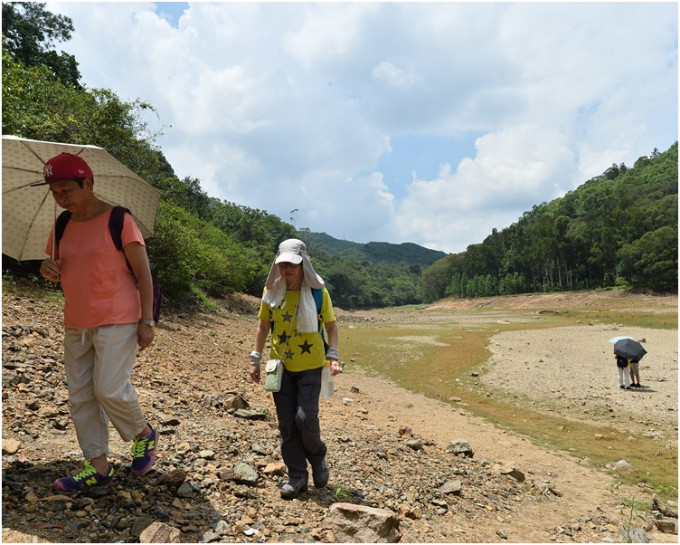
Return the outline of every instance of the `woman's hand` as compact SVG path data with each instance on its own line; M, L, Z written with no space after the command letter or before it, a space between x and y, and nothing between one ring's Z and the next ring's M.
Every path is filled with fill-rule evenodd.
M250 368L249 373L251 378L255 383L259 383L261 375L260 370L261 365L259 363L257 364L252 364L252 362L249 366Z
M257 350L253 350L250 355L250 360L249 364L250 368L249 373L252 380L256 383L260 383L260 365L262 357L261 352Z
M339 361L335 360L330 360L331 362L331 376L335 376L343 372L342 366Z
M149 325L144 324L140 322L137 329L137 340L140 351L141 351L150 346L153 341L155 337L155 332L153 327Z
M61 261L52 259L46 259L41 262L40 271L41 275L47 279L54 282L58 282L60 279L60 269Z

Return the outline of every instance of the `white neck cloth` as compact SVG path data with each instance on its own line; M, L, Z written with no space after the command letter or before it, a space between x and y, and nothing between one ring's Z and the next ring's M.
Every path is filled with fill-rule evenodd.
M323 280L315 271L305 250L301 254L304 276L300 292L297 315L297 330L302 333L311 333L319 331L318 317L315 300L311 291L312 288L319 289L323 288L325 284ZM263 297L263 302L272 307L278 307L283 300L287 289L286 280L282 277L275 259L265 283L266 291Z

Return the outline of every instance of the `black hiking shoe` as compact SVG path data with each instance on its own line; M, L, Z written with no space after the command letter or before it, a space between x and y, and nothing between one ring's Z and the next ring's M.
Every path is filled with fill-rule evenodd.
M329 471L325 459L317 466L312 466L313 481L315 488L321 488L325 487L328 482L329 478Z
M280 492L283 499L293 499L297 497L300 493L307 491L308 488L307 477L296 476L290 478L289 482L283 485Z

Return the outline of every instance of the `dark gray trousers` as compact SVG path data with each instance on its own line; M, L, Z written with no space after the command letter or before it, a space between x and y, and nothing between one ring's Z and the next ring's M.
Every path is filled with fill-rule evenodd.
M319 419L319 399L321 383L321 368L298 372L291 372L284 370L280 392L273 393L277 414L280 436L280 446L283 460L287 467L290 477L300 476L307 478L307 460L313 466L319 465L326 455L327 449L321 438Z

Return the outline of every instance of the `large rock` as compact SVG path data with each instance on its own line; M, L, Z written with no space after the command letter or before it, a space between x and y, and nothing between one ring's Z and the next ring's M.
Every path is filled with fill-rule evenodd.
M668 518L664 518L655 521L655 525L658 530L663 533L672 534L678 535L678 527L677 520Z
M2 454L16 454L21 447L21 442L13 439L6 439L2 438Z
M248 485L256 485L259 477L257 470L250 465L243 462L239 462L234 469L234 480L237 482Z
M322 528L328 528L332 530L336 542L371 543L395 543L400 541L399 521L396 514L392 511L347 503L335 503L330 506L329 515L322 524Z
M449 443L446 448L447 451L457 456L462 456L470 458L474 457L474 452L470 444L467 440L460 439L458 440L454 440Z
M181 543L181 533L179 529L159 522L153 522L145 529L141 533L139 537L140 543Z

